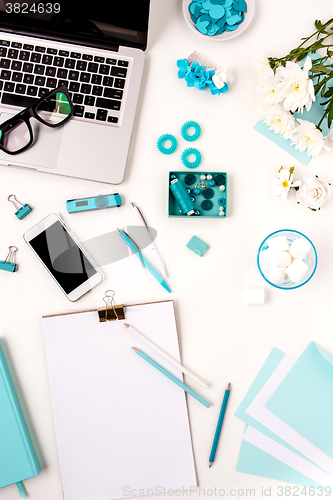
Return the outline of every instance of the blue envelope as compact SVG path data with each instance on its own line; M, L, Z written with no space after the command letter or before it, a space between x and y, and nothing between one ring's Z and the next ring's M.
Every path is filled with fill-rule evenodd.
M309 478L246 441L242 440L241 448L236 470L242 472L252 474L277 480L304 486L312 486L316 487L320 485ZM286 354L274 347L251 386L235 413L235 416L246 423L246 427L250 425L264 434L308 461L302 454L246 413L246 410L278 366Z
M313 443L327 454L333 458L333 356L314 342L311 342L273 395L266 404L266 407Z
M236 470L240 472L246 473L259 476L308 487L318 487L319 485L306 476L292 468L283 462L272 456L248 442L243 439Z

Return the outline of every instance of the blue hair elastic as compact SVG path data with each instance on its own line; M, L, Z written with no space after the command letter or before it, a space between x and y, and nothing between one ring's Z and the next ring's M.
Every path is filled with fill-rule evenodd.
M181 130L181 135L183 139L187 141L192 142L196 140L200 137L201 133L201 128L197 122L193 121L187 121L182 125ZM187 132L190 127L192 127L195 129L195 133L193 135L189 135Z
M181 159L184 165L188 168L195 168L199 166L201 162L202 158L201 154L197 149L193 148L187 148L182 152ZM189 155L194 153L195 157L195 161L191 162L187 160L188 155Z
M157 147L160 152L164 154L170 154L174 152L176 150L177 146L177 141L175 137L173 135L169 134L162 134L164 135L160 136L157 142ZM164 147L163 144L167 140L171 141L171 146L168 148Z

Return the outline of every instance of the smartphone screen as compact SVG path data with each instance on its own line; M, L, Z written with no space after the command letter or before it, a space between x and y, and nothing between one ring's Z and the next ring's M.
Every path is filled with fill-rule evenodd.
M98 272L95 269L69 234L64 226L58 221L57 221L28 242L31 246L67 295L77 288Z

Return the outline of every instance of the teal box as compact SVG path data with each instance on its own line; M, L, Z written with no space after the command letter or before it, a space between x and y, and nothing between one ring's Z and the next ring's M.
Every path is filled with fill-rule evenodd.
M198 217L213 218L223 218L227 216L227 172L200 172L188 170L186 171L175 171L169 172L168 217L194 218ZM194 213L189 216L181 211L179 204L170 189L170 183L176 178L182 182L186 189L195 207ZM212 176L212 178L203 180L199 179L203 175L207 176Z

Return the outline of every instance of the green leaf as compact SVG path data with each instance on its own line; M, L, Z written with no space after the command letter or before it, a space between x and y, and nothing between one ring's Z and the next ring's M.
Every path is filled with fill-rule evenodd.
M307 208L311 209L310 210L315 211L317 210L310 207Z
M316 20L315 22L315 26L319 32L324 34L328 34L328 32L324 30L326 29L324 28L327 26L323 26L321 21L320 20Z
M331 97L333 94L333 87L331 87L325 92L323 97L326 98Z
M315 26L319 32L320 31L323 29L324 29L320 20L316 20L315 22Z
M310 70L310 72L314 73L318 73L321 72L327 74L331 74L331 70L328 67L321 63L318 64L315 65L314 64Z
M322 44L321 40L318 40L312 44L313 45L308 48L312 47L311 48L311 53L314 53L321 48L322 48Z

